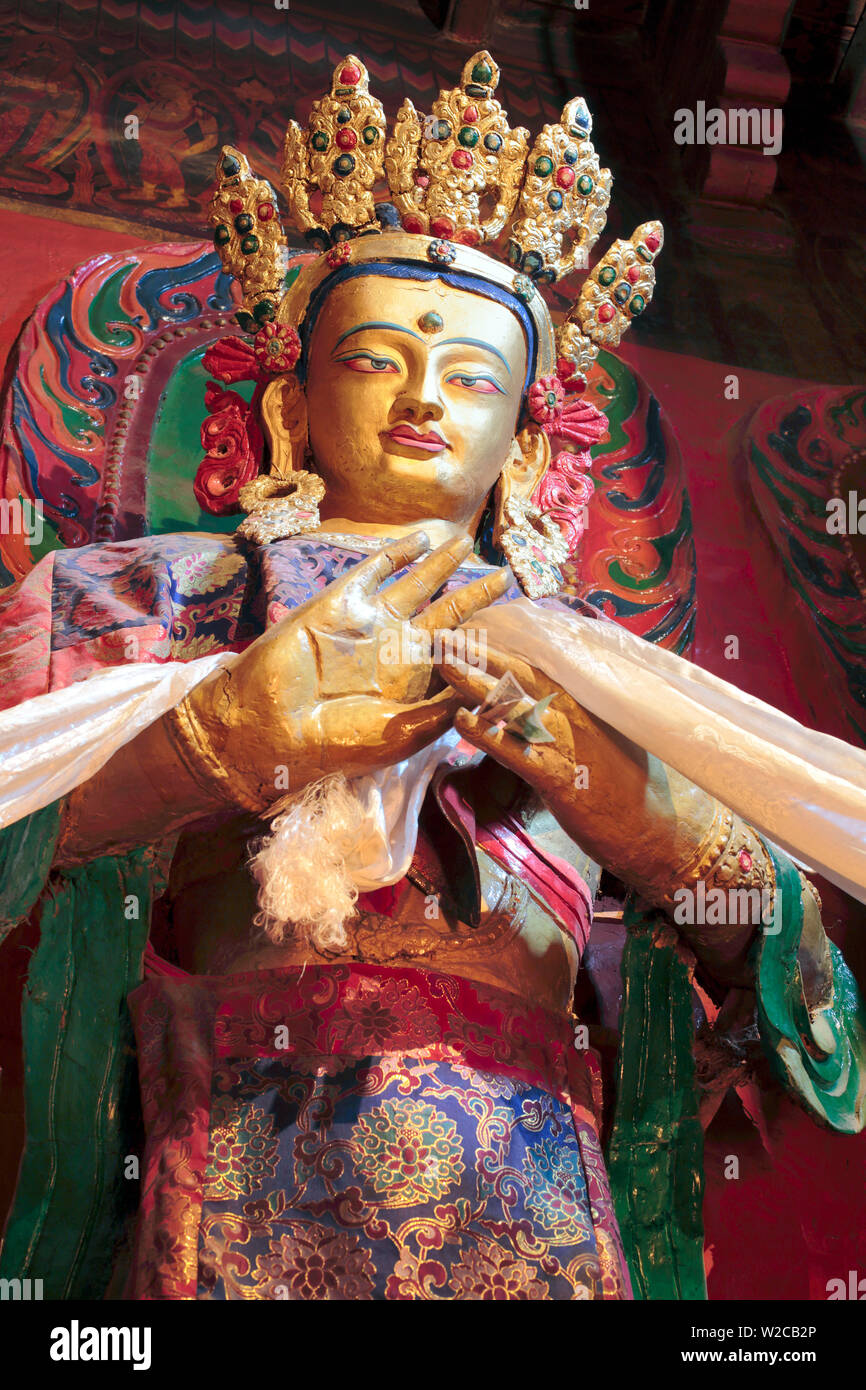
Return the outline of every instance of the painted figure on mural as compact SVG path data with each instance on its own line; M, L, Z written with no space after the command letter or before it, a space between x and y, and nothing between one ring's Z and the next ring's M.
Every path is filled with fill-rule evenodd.
M826 805L798 818L805 774L766 708L625 631L568 591L568 567L585 531L588 449L605 434L606 418L581 396L599 346L611 347L651 299L662 227L649 221L596 262L567 321L554 329L543 287L583 264L603 227L611 180L591 148L589 112L579 98L535 138L511 128L495 96L499 70L488 53L476 54L425 124L407 101L390 136L363 63L348 55L305 130L289 127L283 175L290 215L320 254L289 271L274 192L232 147L222 150L213 210L216 246L243 291L242 337L220 339L205 358L212 375L196 494L207 511L247 513L234 536L162 536L75 552L51 601L69 627L95 634L132 611L143 663L168 622L218 634L218 651L180 665L172 692L105 761L60 797L43 868L68 880L110 860L125 903L147 882L165 920L145 952L145 979L131 994L146 1135L137 1226L124 1291L131 1298L580 1299L701 1295L700 1132L690 1059L690 977L696 968L717 1000L739 991L779 1077L820 1121L851 1132L863 1127L864 1014L845 963L824 935L818 894L778 841L863 894L855 838L837 834L845 782L826 752ZM619 1102L606 1166L599 1143L601 1072L571 1003L602 865L632 890ZM731 789L747 787L762 832L713 794L729 765ZM679 771L663 757L692 735L676 725L686 700L701 729ZM679 912L683 902L714 895L761 911ZM26 1248L27 1206L18 1199L13 1250ZM255 382L251 404L230 387ZM505 260L479 249L500 239Z
M153 65L148 68L146 86L135 73L126 75L108 95L116 125L124 132L124 138L116 142L112 152L112 163L118 166L113 181L115 194L122 199L170 209L189 207L190 197L187 182L196 163L217 150L219 143L219 114L204 103L213 102L213 96L189 89L182 72Z

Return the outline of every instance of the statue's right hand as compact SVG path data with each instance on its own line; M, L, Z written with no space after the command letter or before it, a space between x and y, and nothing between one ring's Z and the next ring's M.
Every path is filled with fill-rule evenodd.
M436 630L456 628L503 593L509 581L507 571L488 574L443 597L415 616L473 549L469 536L450 541L412 565L428 548L427 536L420 532L395 542L362 562L258 638L231 667L200 683L167 719L189 765L198 762L198 773L219 783L224 800L261 812L282 796L330 772L353 776L406 759L450 727L461 699L435 675L431 637ZM385 588L384 582L408 564L407 574Z

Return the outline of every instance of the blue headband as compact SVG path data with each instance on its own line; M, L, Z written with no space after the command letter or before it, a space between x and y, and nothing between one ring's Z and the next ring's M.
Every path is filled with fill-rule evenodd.
M302 352L296 371L301 382L305 379L308 347L318 315L329 293L342 281L364 275L378 275L386 277L426 281L437 279L450 286L477 294L501 304L512 312L521 322L528 345L528 365L523 390L524 397L535 376L535 363L537 355L537 337L534 324L524 304L508 291L478 276L420 264L413 261L390 261L386 262L369 262L341 267L319 285L312 295L300 328Z

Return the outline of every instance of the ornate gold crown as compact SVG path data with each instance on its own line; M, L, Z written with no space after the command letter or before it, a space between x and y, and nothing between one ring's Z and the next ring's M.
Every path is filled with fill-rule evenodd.
M352 54L335 67L330 93L314 103L306 130L289 122L281 176L292 223L324 255L325 266L309 278L309 290L351 254L342 244L369 236L369 242L351 247L352 260L376 260L395 243L393 235L377 245L378 233L402 231L400 255L483 274L485 262L497 284L507 284L528 306L552 346L552 323L536 287L588 266L588 257L605 225L612 175L601 167L589 137L593 122L580 96L566 104L559 125L545 125L531 146L527 129L512 129L495 95L500 70L485 50L467 61L458 87L440 93L429 116L422 118L410 100L404 101L389 139L382 104L370 94L368 69ZM253 173L243 153L226 145L217 164L218 188L209 211L224 269L239 280L244 303L237 320L251 332L276 317L286 293L287 244L273 187ZM581 376L602 347L616 347L629 324L650 303L655 281L654 261L664 241L660 222L643 223L628 241L617 240L589 274L572 311L555 336L556 352ZM478 249L502 238L506 267L479 255ZM299 286L290 297L299 319L305 297ZM391 200L375 201L374 190L387 182Z

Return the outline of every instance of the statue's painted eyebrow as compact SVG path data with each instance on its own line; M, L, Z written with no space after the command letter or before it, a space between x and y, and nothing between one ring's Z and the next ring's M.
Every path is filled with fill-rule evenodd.
M333 351L337 349L345 339L354 334L367 329L389 329L405 333L421 342L426 340L419 334L414 332L401 325L384 321L370 321L356 325L342 334L335 344Z
M357 325L344 332L338 339L332 351L332 355L347 338L361 331L371 329L389 329L406 334L421 342L427 342L426 338L402 325L385 321L369 321ZM462 345L480 348L489 352L495 356L501 361L510 376L511 370L506 358L497 348L483 341L470 338L456 338L440 341L436 346L453 345Z
M481 340L477 340L469 338L456 338L454 339L444 340L438 345L463 345L477 347L487 351L496 356L501 361L509 375L511 375L511 370L507 360L503 354L495 347Z

